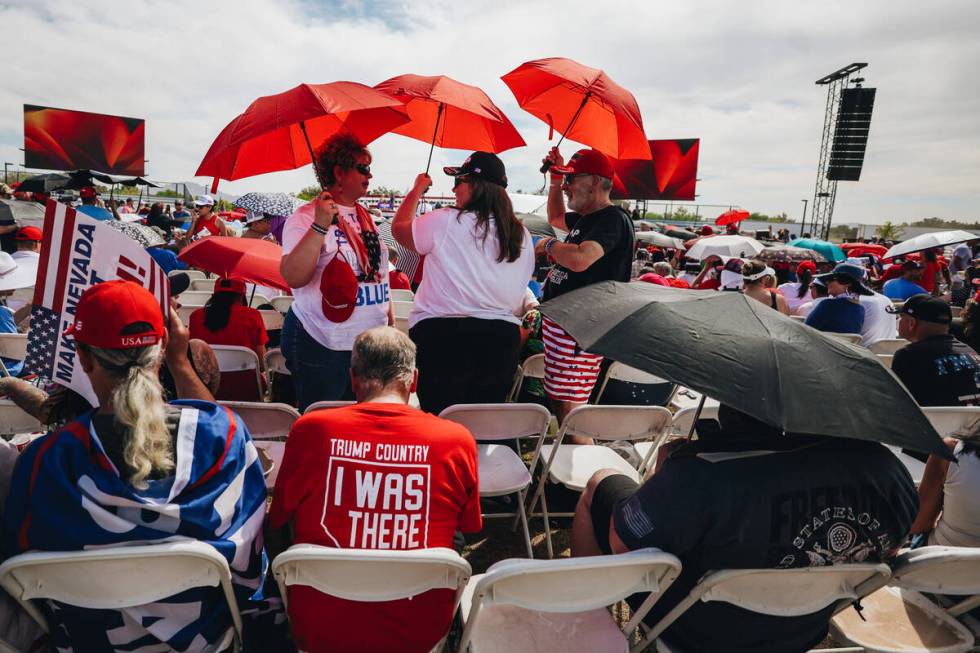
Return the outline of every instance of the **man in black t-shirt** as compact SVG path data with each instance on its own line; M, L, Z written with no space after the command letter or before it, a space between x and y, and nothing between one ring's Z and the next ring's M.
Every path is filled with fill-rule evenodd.
M898 334L912 343L894 353L892 370L921 406L941 406L980 405L980 355L967 345L951 336L948 329L952 321L951 308L941 299L924 293L910 297L900 308L885 309L899 315Z
M572 290L605 280L629 282L630 278L634 246L634 232L632 223L627 212L610 201L614 169L611 160L597 150L580 150L573 155L567 166L563 166L563 159L557 148L552 148L544 162L550 165L551 183L548 198L548 220L553 227L569 233L564 242L551 238L541 239L536 246L538 256L546 254L554 263L548 275L543 291L543 299L547 301ZM598 376L601 357L581 352L572 338L555 323L543 317L542 331L545 348L545 390L560 421L577 405L587 402ZM563 194L569 198L567 213Z
M681 558L682 572L655 605L644 621L654 625L681 601L707 571L719 569L792 568L886 561L904 542L918 511L918 498L910 474L889 450L880 444L854 439L787 435L723 404L719 409L720 430L678 447L642 486L613 470L601 470L589 481L576 510L572 533L573 556L599 555L655 547ZM755 613L721 601L696 602L661 635L673 650L786 653L809 650L825 638L834 605L801 617L776 617ZM644 596L629 599L635 609Z

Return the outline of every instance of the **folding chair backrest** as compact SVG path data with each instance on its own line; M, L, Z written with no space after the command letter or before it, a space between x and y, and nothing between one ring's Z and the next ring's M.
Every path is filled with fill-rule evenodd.
M271 300L265 295L260 293L256 293L253 295L250 290L246 295L246 299L250 307L256 307L267 304L271 304Z
M533 355L527 358L522 365L523 375L524 378L532 378L543 379L545 375L545 356L543 353Z
M294 585L309 586L325 594L348 600L366 602L381 602L409 598L434 589L453 589L458 599L471 574L470 564L453 550L444 548L419 549L408 551L348 549L331 548L307 544L293 545L273 560L272 569L284 600L288 598L287 587Z
M216 356L219 370L222 374L222 380L217 395L217 399L232 400L257 401L261 399L262 391L258 357L251 348L229 345L211 345Z
M692 605L698 601L721 601L757 613L781 617L789 617L811 614L836 603L841 607L884 586L890 576L891 570L886 564L844 564L830 566L781 569L743 569L714 571L704 575L690 593L647 633L646 642L651 642Z
M278 296L271 299L269 303L279 312L284 315L287 313L293 302L294 298L291 296Z
M862 344L862 337L860 334L846 333L824 332L824 335L832 337L839 340L853 344L860 345Z
M573 409L566 417L561 426L561 434L581 436L602 440L632 440L651 439L666 431L671 423L671 413L665 408L657 406L613 406L585 405Z
M266 370L273 373L290 375L290 372L286 365L285 358L280 349L271 349L266 352L264 360L264 366Z
M51 599L78 607L96 609L118 609L156 602L195 587L222 587L240 643L242 630L241 619L231 585L230 573L227 560L209 545L195 540L157 544L107 548L83 551L26 553L10 558L0 566L0 585L44 626L45 621L39 610L30 602L34 599Z
M392 301L393 311L396 318L408 318L415 303L406 301Z
M294 408L286 404L278 403L231 401L220 401L219 403L229 408L243 420L252 438L256 440L277 439L285 439L292 425L302 415Z
M284 316L276 310L263 309L258 311L262 318L266 331L280 330L283 328Z
M892 363L894 356L893 354L876 354L877 359L881 364L890 369L892 365Z
M672 420L672 430L682 435L686 436L690 431L694 419L697 414L697 406L694 407L681 409L674 414ZM718 405L704 405L698 418L699 420L708 419L718 420Z
M413 302L414 300L414 295L413 291L405 289L390 289L390 301Z
M907 340L902 338L897 338L895 339L884 339L873 342L869 347L872 353L879 354L892 354L911 343Z
M32 433L45 430L43 425L35 418L27 413L9 399L0 399L0 435L8 436L23 433Z
M204 291L212 293L217 280L217 277L213 278L193 279L191 281L189 290L194 291Z
M924 413L942 437L947 437L958 431L969 427L980 418L980 406L943 406L941 407L921 407Z
M187 290L180 294L178 301L182 306L191 306L200 307L204 306L213 294L212 292Z
M204 272L199 270L190 269L188 270L173 270L167 275L172 277L173 276L182 273L187 274L188 278L192 281L199 279L206 279L207 277Z
M184 325L189 327L191 314L202 307L194 305L186 305L182 304L178 310L178 314L180 318Z
M355 401L347 400L322 400L314 403L308 406L304 412L304 415L312 412L318 410L330 409L352 405L356 403Z
M533 404L464 404L447 407L440 413L440 417L463 425L471 432L475 439L486 441L512 439L529 436L540 436L546 433L551 419L550 412L541 405Z
M950 595L980 595L980 548L928 546L904 552L897 557L893 564L891 585L928 593Z
M12 333L0 333L0 357L16 360L24 360L27 355L28 334Z
M631 367L619 362L613 362L602 379L599 391L596 396L595 404L612 405L666 405L670 400L677 386L670 381L644 371Z

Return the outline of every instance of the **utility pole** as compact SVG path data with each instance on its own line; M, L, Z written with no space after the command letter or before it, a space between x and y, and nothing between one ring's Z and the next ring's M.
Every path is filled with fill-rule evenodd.
M806 215L808 199L802 199L803 207L802 221L801 234L806 231Z

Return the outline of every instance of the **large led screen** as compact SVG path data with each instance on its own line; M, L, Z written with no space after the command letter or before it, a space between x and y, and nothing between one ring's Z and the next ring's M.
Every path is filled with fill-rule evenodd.
M699 139L676 139L672 140L649 140L652 160L621 159L615 161L616 176L612 196L616 199L634 199L691 201L695 199L699 145Z
M139 119L30 105L24 105L25 167L30 168L52 170L90 169L112 174L144 176L144 121Z

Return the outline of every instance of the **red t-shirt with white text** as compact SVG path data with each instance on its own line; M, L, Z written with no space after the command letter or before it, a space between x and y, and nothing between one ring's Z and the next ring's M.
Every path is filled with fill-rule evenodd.
M478 532L482 526L479 496L475 440L466 428L402 404L365 403L347 407L316 411L299 419L290 430L268 520L273 529L292 523L294 542L344 548L405 550L438 547L452 548L455 531ZM322 594L309 587L295 586L290 589L289 616L298 648L305 651L428 651L438 642L452 619L454 596L452 590L434 590L410 599L377 603L356 603Z

